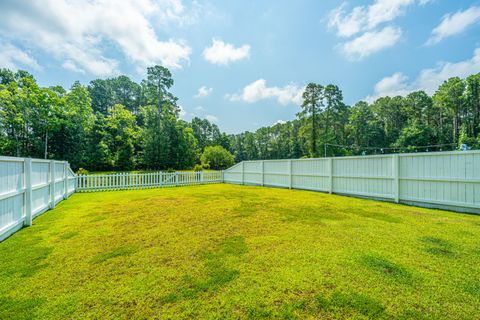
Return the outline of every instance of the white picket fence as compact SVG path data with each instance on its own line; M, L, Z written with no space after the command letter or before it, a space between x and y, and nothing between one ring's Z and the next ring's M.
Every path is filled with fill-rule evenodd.
M480 151L415 153L386 155L286 160L244 161L224 171L224 183L230 183L282 187L287 188L312 190L405 203L413 205L451 210L461 212L480 213Z
M223 172L219 171L201 171L197 172L174 172L130 173L119 173L99 175L77 175L77 192L89 192L108 191L138 189L153 188L170 187L191 185L215 183L219 183L223 182Z
M31 225L32 219L49 209L54 208L56 204L66 198L75 191L75 175L71 170L68 163L64 161L45 160L25 158L7 157L0 156L0 241L12 234L23 227Z

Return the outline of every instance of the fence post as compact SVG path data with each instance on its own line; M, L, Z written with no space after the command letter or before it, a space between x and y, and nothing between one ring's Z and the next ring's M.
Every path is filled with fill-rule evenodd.
M175 172L174 181L175 186L178 186L178 172Z
M68 185L67 168L67 163L65 160L63 164L64 165L63 168L64 169L63 172L64 186L64 190L63 199L67 199L68 195Z
M394 201L399 204L399 169L400 171L399 164L399 156L398 154L394 154L392 158L393 164L392 162L393 180L394 186L393 184Z
M202 171L204 170L200 171L200 184L203 184L204 182L204 171Z
M328 167L329 173L329 193L332 194L333 190L333 158L328 158L328 163L329 163Z
M244 161L242 161L242 167L241 165L242 172L241 170L242 175L241 184L244 185Z
M264 162L266 161L262 160L261 163L261 185L264 186L264 176L265 178L264 169Z
M289 189L292 189L292 176L293 178L292 171L292 160L290 160L292 159L288 160L289 166L288 164L289 170Z
M32 165L31 158L26 158L24 161L24 173L25 201L25 216L24 225L27 226L31 226L32 224L32 186L31 177Z
M49 187L50 193L50 208L53 209L55 208L55 161L51 159L49 168L50 170L50 189Z

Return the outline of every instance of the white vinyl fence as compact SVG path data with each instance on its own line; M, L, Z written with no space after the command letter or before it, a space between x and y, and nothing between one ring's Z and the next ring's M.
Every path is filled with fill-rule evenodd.
M75 175L71 170L68 163L64 161L45 160L25 158L7 157L0 156L0 241L12 234L23 227L31 225L32 219L49 209L54 208L56 204L66 198L75 191L75 183L76 179Z
M122 173L99 175L79 175L77 178L77 192L100 191L107 191L150 188L170 187L214 183L219 183L223 182L223 173L220 171L202 171L198 172L175 172L171 173L167 172L137 173Z
M308 159L284 160L244 161L224 171L224 182L251 185L258 185L311 190L391 201L426 207L438 208L462 212L480 213L480 151L416 153L404 154Z

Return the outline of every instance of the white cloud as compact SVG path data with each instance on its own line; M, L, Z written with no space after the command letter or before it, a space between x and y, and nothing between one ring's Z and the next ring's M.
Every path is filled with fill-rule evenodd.
M200 112L204 112L207 110L205 108L201 106L197 106L196 108L195 106L195 111Z
M250 45L246 44L240 47L236 47L232 44L226 43L221 40L216 39L212 39L212 45L204 49L203 54L204 58L208 61L213 64L222 65L227 65L232 62L234 62L248 58L250 54Z
M274 126L278 124L284 124L287 122L284 120L277 120L277 121L273 123L273 127Z
M340 44L340 49L350 60L359 60L374 53L393 46L401 39L402 32L400 28L396 28L388 26L379 31L369 31L350 41Z
M414 81L409 82L408 77L399 72L396 73L379 81L375 86L373 94L366 97L365 100L371 103L377 99L384 96L395 96L399 95L404 96L414 91L423 90L432 95L442 83L452 77L458 76L456 77L464 78L472 74L480 72L480 48L477 47L472 58L467 60L453 63L451 62L445 62L441 63L435 68L423 69Z
M427 42L428 46L429 45L435 44L448 37L456 35L463 32L470 26L476 23L480 22L480 7L473 6L468 9L464 11L459 11L453 14L448 14L443 17L441 23L437 27L433 29L432 34L430 38Z
M34 2L22 0L0 3L0 31L54 56L57 60L64 61L63 65L68 69L100 76L110 75L118 73L118 61L105 55L115 46L139 69L156 63L172 68L180 68L183 63L189 61L191 50L183 41L174 39L160 40L157 35L150 21L157 20L163 23L179 23L182 19L185 9L179 0L131 0L121 1L109 0L83 1L49 0Z
M368 28L371 29L382 23L391 21L399 16L404 14L405 8L416 2L413 0L377 0L368 8Z
M206 115L205 117L208 121L218 123L219 119L216 116L212 115Z
M79 68L74 62L70 60L66 60L62 65L62 67L68 70L75 72L84 74L85 72L85 70Z
M349 37L359 32L364 26L366 22L366 12L365 7L359 6L354 8L350 13L346 14L344 9L347 3L343 3L342 5L330 12L328 26L330 28L336 28L337 36L344 37Z
M208 96L212 93L213 89L214 88L209 88L205 86L202 86L198 89L198 93L193 97L198 98L203 98Z
M329 15L328 24L329 29L334 29L338 37L347 38L355 36L355 38L338 45L342 52L351 60L359 60L369 55L393 46L400 40L402 33L402 29L392 26L391 22L395 20L398 16L404 15L407 8L415 4L424 5L433 0L376 0L369 5L357 6L348 11L346 2L344 2L338 7L331 11Z
M259 79L244 87L243 91L239 94L227 95L225 97L231 101L243 101L248 103L252 103L266 99L276 99L281 105L293 104L300 105L302 102L302 94L304 90L304 87L300 87L295 84L290 84L283 87L267 87L265 79Z
M186 116L187 116L187 112L186 111L183 107L179 105L179 117L184 120L185 120Z
M417 2L421 5L425 5L430 0L421 0L417 1L413 0L375 0L370 6L355 6L350 12L346 12L346 8L347 4L345 2L335 9L331 11L329 16L328 27L336 30L337 35L341 37L349 37L361 32L371 30L383 23L389 22L404 14L407 7Z
M23 66L27 66L32 68L36 70L41 70L41 68L37 61L28 54L22 50L15 46L9 43L4 43L0 42L0 68L7 68L13 70L19 69L19 65Z

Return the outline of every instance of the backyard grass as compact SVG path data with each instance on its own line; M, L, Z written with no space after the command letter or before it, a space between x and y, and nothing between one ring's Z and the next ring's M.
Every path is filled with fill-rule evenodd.
M480 216L454 213L304 191L219 184L191 187L77 194L35 220L32 227L24 229L0 244L0 319L163 319L176 318L231 319L245 318L326 319L344 318L367 319L480 319Z

